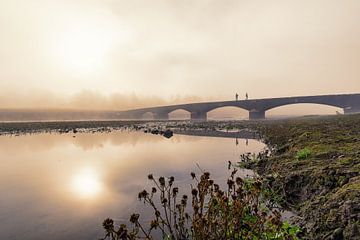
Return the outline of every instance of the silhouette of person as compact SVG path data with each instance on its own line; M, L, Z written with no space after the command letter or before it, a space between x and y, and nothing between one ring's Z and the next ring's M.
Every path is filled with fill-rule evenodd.
M246 100L248 100L248 93L246 93Z
M238 101L238 98L239 96L237 92L235 96L236 97L236 101Z
M239 144L238 139L237 137L236 140L236 146Z

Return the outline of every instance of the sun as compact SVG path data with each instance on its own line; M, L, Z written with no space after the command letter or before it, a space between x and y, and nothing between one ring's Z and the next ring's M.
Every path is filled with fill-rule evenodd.
M75 194L79 196L79 197L86 198L90 198L94 197L99 194L102 188L101 183L96 174L94 170L89 168L85 168L74 177L72 183L72 188Z
M61 33L58 39L58 49L57 53L59 59L63 61L63 65L64 64L74 70L85 71L89 71L94 69L101 68L106 56L112 48L112 40L110 36L101 29L97 29L93 27L81 26L83 27L74 27L67 29Z

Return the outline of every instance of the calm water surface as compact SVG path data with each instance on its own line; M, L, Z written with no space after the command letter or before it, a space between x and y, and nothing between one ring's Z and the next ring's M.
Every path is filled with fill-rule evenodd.
M156 176L175 176L176 184L184 189L188 189L191 182L189 174L192 170L200 174L197 164L203 169L211 172L213 179L222 182L228 174L227 167L227 161L238 161L240 154L247 152L257 152L265 148L265 144L254 140L239 139L236 144L236 139L177 135L169 139L156 135L137 132L117 131L109 133L82 133L75 136L71 134L54 134L46 133L42 134L18 136L0 136L0 239L97 239L104 236L101 226L102 221L108 217L114 218L118 222L126 221L132 212L144 211L142 204L137 199L137 193L144 188L150 188L151 184L147 180L148 173L152 173ZM241 174L251 174L245 171Z

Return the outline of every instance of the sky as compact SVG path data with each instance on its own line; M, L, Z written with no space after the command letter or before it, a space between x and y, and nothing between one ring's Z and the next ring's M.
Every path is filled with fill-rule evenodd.
M360 93L360 1L356 0L221 0L151 0L96 0L0 0L0 108L53 108L104 109L109 110L199 101L232 100L238 92L241 99L247 92L251 98L348 93Z

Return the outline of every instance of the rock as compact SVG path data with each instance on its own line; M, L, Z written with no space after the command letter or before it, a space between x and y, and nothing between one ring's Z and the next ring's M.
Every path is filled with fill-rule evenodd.
M171 138L173 135L173 131L172 131L168 129L163 133L163 136L167 138Z
M336 228L332 234L331 239L334 240L340 240L344 239L343 234L343 229L341 228L337 228L337 230Z
M159 134L159 130L155 129L153 129L152 131L151 129L151 134L155 134L155 135Z

